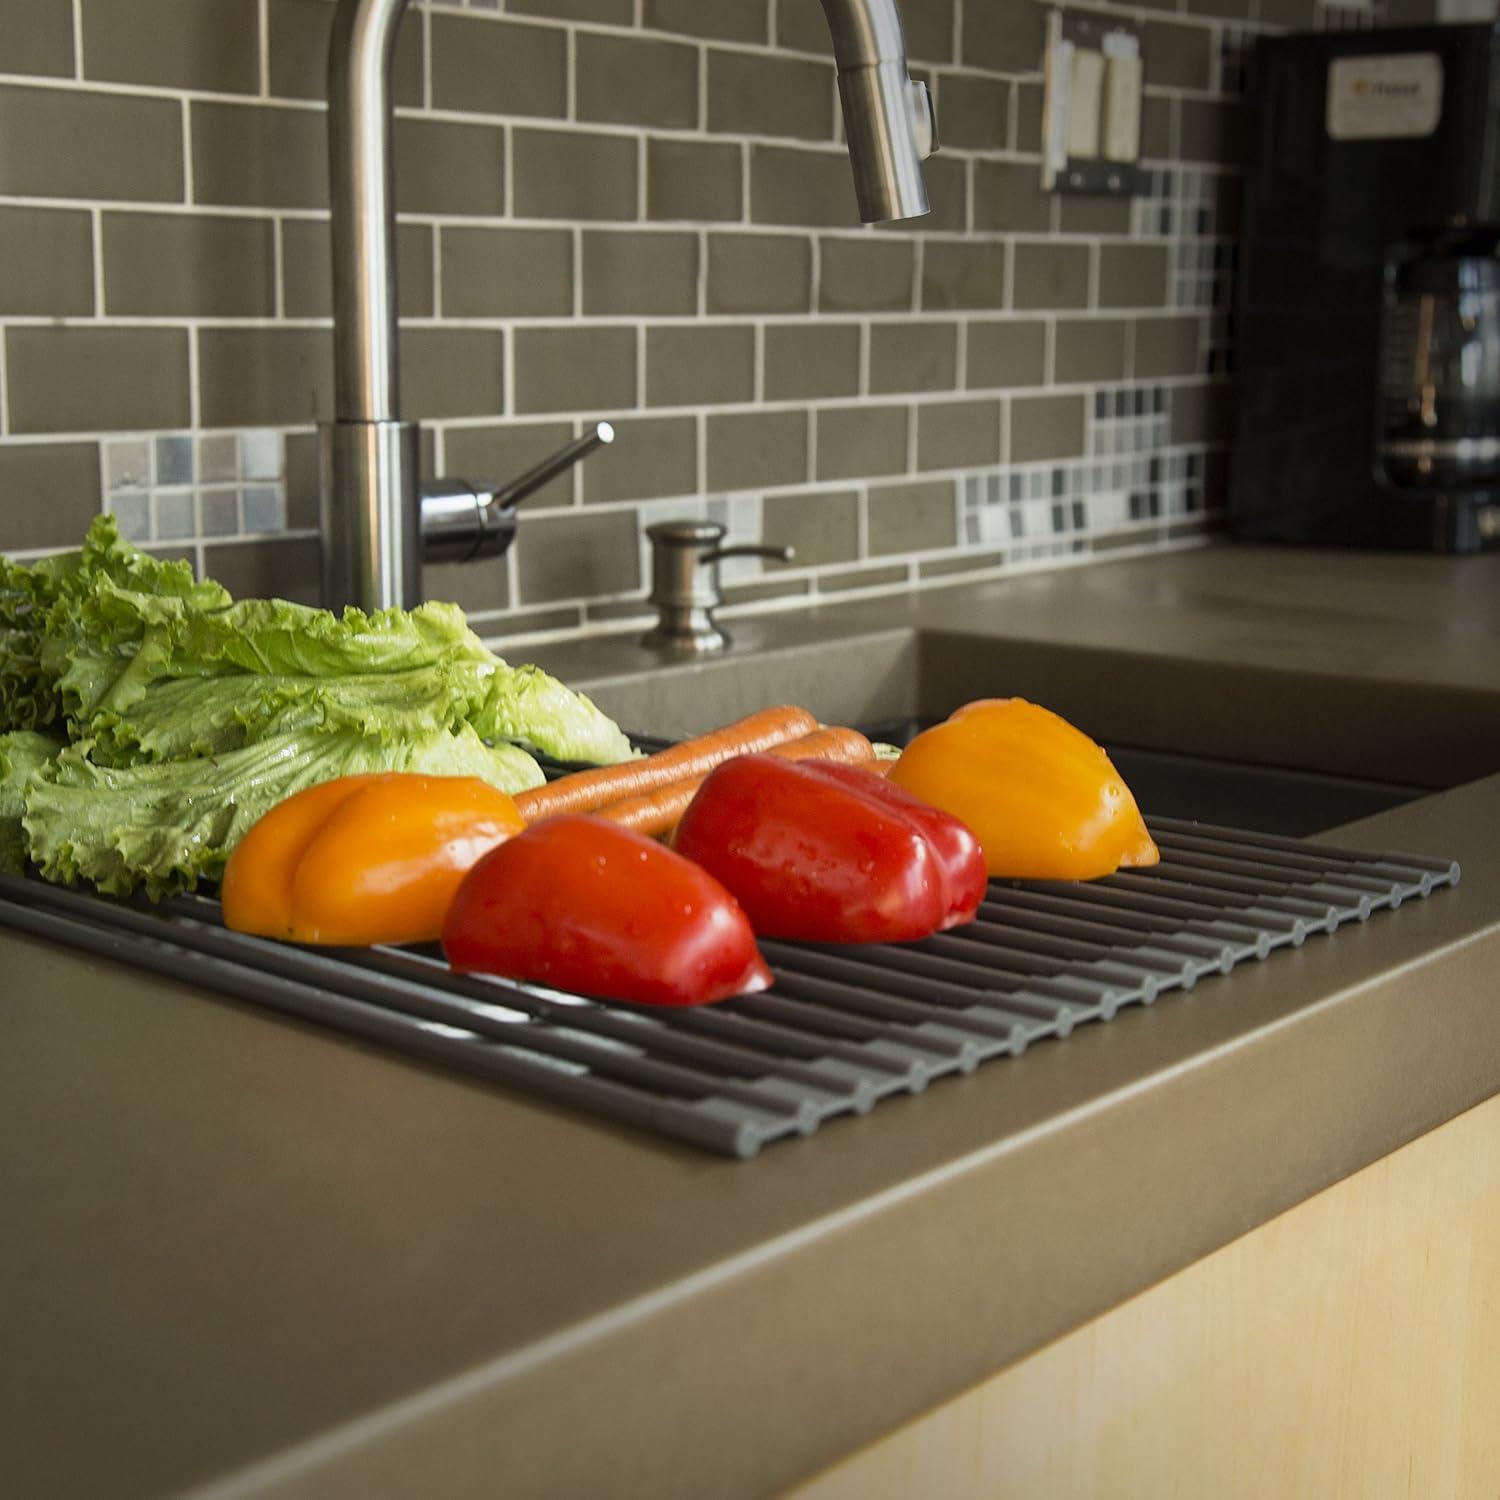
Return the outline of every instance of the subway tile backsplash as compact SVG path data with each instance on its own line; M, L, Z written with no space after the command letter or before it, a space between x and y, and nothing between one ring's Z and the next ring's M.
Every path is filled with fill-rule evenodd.
M1132 202L1043 196L1039 188L1042 7L1031 0L903 0L912 66L936 91L944 150L930 164L931 217L877 229L858 226L820 0L414 0L399 34L394 71L405 414L427 421L427 469L507 479L600 417L615 422L619 439L528 501L515 548L502 560L428 570L428 593L459 600L492 637L635 628L647 579L643 525L669 515L713 517L740 539L795 545L793 563L736 559L723 578L733 609L799 609L822 597L896 590L1176 543L1212 525L1221 498L1244 47L1257 31L1320 20L1312 0L1173 0L1126 12L1145 25L1148 195ZM100 508L141 544L195 561L235 590L317 598L316 421L332 412L324 84L332 0L0 0L0 549L25 555L74 544Z

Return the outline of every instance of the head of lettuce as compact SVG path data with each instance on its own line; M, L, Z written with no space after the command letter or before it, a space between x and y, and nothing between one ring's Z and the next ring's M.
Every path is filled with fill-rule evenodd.
M588 700L533 666L512 667L485 647L455 605L432 603L410 610L328 612L279 599L234 600L218 583L195 579L189 564L151 558L120 538L111 517L100 517L79 549L27 565L0 559L0 868L16 870L28 859L50 880L88 882L113 895L144 889L154 897L218 878L234 845L265 811L299 790L340 776L387 770L477 777L511 794L543 780L532 750L563 760L611 764L634 754L623 732Z

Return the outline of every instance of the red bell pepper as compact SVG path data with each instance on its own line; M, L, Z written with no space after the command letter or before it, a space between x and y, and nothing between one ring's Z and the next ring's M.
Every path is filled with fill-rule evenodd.
M679 823L673 847L708 870L734 894L758 934L811 941L867 943L914 940L972 918L986 887L983 857L976 839L958 821L860 768L744 755L713 770Z
M659 1005L689 1005L765 989L773 977L757 949L749 922L731 895L707 871L652 840L601 818L564 814L541 821L484 856L466 876L450 905L443 929L444 950L455 969L486 971L593 996Z

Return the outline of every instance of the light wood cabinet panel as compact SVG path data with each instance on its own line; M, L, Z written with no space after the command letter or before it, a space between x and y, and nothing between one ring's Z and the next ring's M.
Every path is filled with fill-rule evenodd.
M1231 1500L1384 1500L1388 1497L1500 1497L1500 1095L1282 1215L798 1488L794 1500L884 1500L888 1497L1003 1497L1007 1500L1136 1497Z

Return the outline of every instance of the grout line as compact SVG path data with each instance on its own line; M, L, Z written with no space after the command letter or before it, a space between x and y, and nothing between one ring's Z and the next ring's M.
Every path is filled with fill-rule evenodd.
M695 418L695 474L694 487L696 494L707 495L707 412L699 411Z
M259 76L258 96L262 98L270 98L270 45L269 0L257 0L257 60Z
M578 118L577 49L577 31L575 27L564 27L565 49L565 89L564 120L577 123Z
M430 6L423 5L421 12L422 46L423 50L422 85L423 108L427 110L432 110L434 99L433 66L433 18Z
M92 290L94 306L94 317L100 319L106 316L105 284L104 275L102 210L96 207L89 210L90 216L91 246L93 260L92 271Z
M430 226L432 249L433 280L432 291L434 314L439 319L443 319L442 276L443 248L443 235L438 225L434 224Z
M201 427L200 365L199 352L199 330L195 327L189 329L188 346L189 374L189 427L196 432Z
M273 279L274 316L277 322L284 320L286 315L285 277L285 247L284 243L285 225L283 220L277 219L272 221Z
M765 399L766 371L766 324L762 321L757 321L752 327L753 347L752 394L756 403L762 403Z
M191 112L190 102L184 97L181 106L181 141L183 156L183 182L184 204L194 205L195 191L193 164Z
M72 0L71 11L71 20L73 37L74 65L73 80L80 83L85 79L83 50L84 34L82 10L82 0Z

